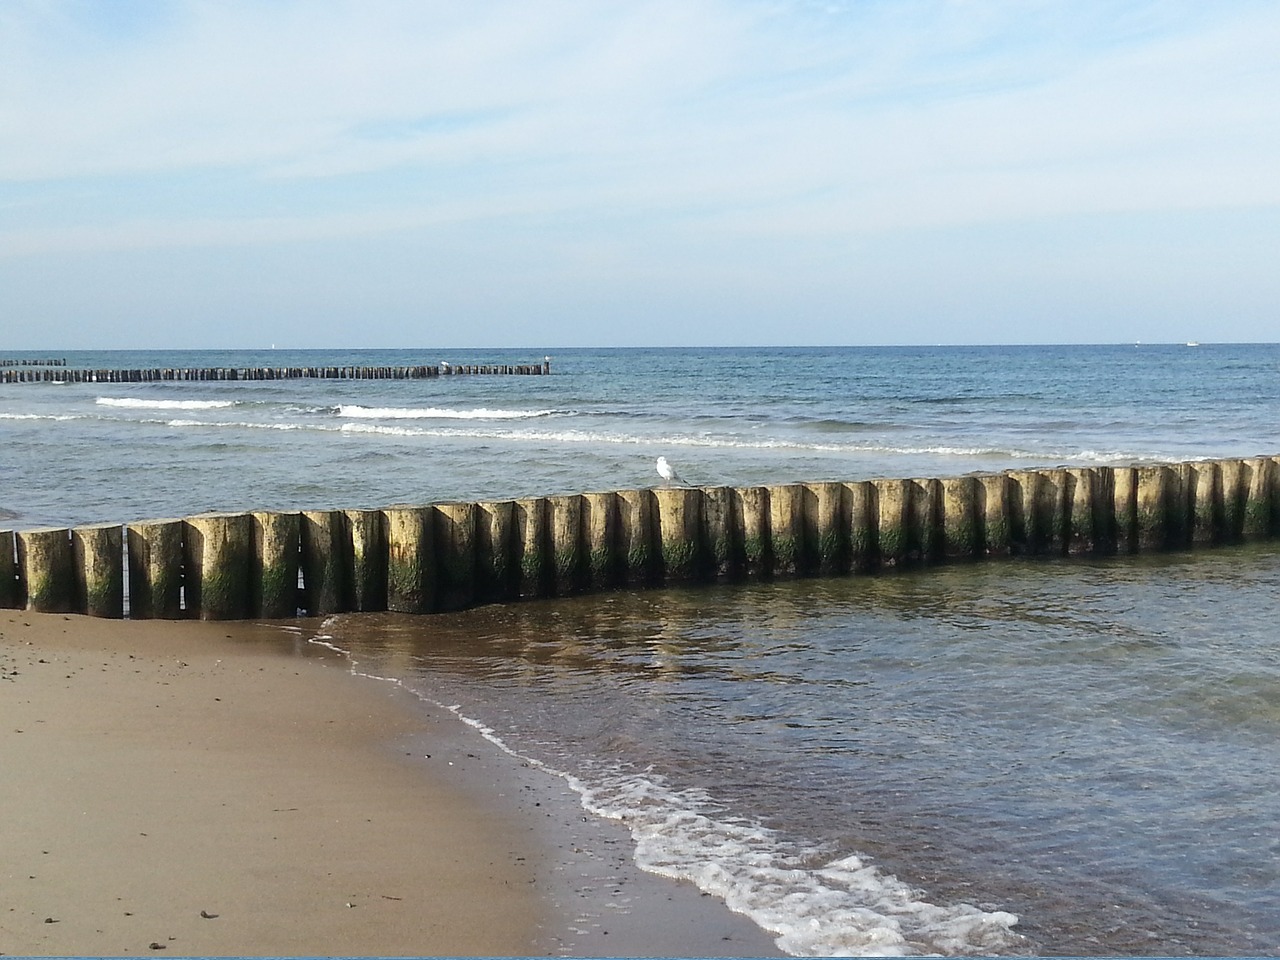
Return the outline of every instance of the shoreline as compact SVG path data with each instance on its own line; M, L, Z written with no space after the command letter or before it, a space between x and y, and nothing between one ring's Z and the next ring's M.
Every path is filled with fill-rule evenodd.
M501 753L446 712L422 703L401 687L353 675L341 654L306 643L311 620L291 624L115 620L0 610L0 731L8 763L0 792L13 838L0 871L11 894L0 922L0 952L9 954L358 955L781 955L766 932L696 889L639 871L624 827L587 818L567 784Z

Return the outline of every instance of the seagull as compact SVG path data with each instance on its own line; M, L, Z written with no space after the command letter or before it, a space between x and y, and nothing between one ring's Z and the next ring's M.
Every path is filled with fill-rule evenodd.
M684 482L676 473L674 469L668 462L664 456L658 456L656 463L656 468L658 473L665 483L668 484L673 480L677 483L684 484Z

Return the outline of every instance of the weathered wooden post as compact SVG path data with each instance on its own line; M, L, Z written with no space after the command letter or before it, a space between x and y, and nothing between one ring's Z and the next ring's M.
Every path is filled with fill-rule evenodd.
M859 481L845 484L849 519L849 568L855 572L868 572L875 569L879 562L878 531L879 524L876 497L876 486L870 481Z
M1252 541L1265 539L1271 535L1272 527L1272 498L1275 487L1275 463L1271 458L1262 457L1246 460L1247 479L1246 483L1247 491L1243 523L1243 535L1245 539Z
M1163 465L1135 467L1136 481L1135 506L1138 549L1143 551L1164 549L1169 543L1169 492L1171 469Z
M1126 554L1136 552L1138 548L1137 469L1131 466L1114 468L1112 472L1115 546L1117 553Z
M774 576L790 576L807 574L810 570L812 552L806 539L805 502L805 488L800 484L786 484L768 487L770 543L772 550L772 572Z
M397 506L383 509L386 525L388 561L387 566L387 609L392 612L411 613L427 613L434 609L436 587L431 515L431 508L420 506Z
M1113 482L1110 468L1070 468L1065 471L1065 501L1067 509L1066 551L1070 554L1105 553L1113 549L1115 541L1113 495Z
M910 546L909 525L909 502L908 481L904 479L878 479L871 481L874 486L877 511L877 540L880 564L884 566L895 566L903 564L908 559Z
M39 612L64 613L77 613L76 594L76 566L70 531L63 528L42 528L17 532L18 558L27 609Z
M74 528L71 533L76 566L76 610L91 616L106 618L122 618L124 614L124 572L123 527L119 524L100 524Z
M716 578L728 580L737 579L743 575L745 559L741 545L741 532L734 523L733 490L727 486L702 487L702 540L705 546L710 571Z
M843 574L849 570L849 541L850 521L848 509L848 488L844 483L822 482L805 485L804 499L805 539L811 547L813 565L818 573L825 576Z
M1207 461L1186 464L1188 483L1191 499L1188 515L1191 521L1191 543L1196 544L1212 544L1218 542L1221 523L1220 515L1221 491L1218 464Z
M769 492L765 487L748 487L744 488L732 488L731 498L732 514L731 523L740 536L740 545L744 573L748 578L759 579L771 577L773 568L772 561Z
M978 516L981 524L983 549L988 556L1006 556L1012 551L1012 524L1010 518L1010 478L1006 473L981 475L977 478Z
M379 510L350 509L344 511L347 530L351 545L351 609L362 612L383 611L387 609L387 573L388 553L385 515Z
M980 486L976 477L972 475L942 479L941 486L943 555L948 559L977 557L983 553L983 530L980 520Z
M581 497L576 494L546 497L548 525L551 541L554 576L554 590L557 595L569 595L583 590L586 579L586 552L583 534L583 514Z
M628 583L642 584L655 582L661 577L660 551L658 545L657 524L652 491L645 489L619 491L616 495L618 514L618 534L617 549L624 562L623 579Z
M523 598L545 597L551 593L554 576L554 567L551 558L551 538L548 523L547 502L545 498L524 498L514 502L515 541L519 551L520 574L519 579L519 596Z
M613 492L585 493L581 499L583 533L585 538L586 559L588 587L594 590L603 590L614 586L621 580L622 568L621 557L618 551L619 533L619 513L616 496Z
M509 500L477 503L476 526L477 580L478 598L483 602L499 602L511 599L518 595L520 566L518 546L515 537L515 503Z
M1242 541L1249 482L1247 465L1238 458L1219 462L1219 479L1222 501L1221 520L1222 526L1221 535L1223 542L1236 543Z
M931 478L909 479L906 487L909 500L908 512L909 552L911 559L926 563L936 562L942 555L944 540L942 513L942 492L940 480Z
M299 608L299 595L298 582L301 518L299 514L262 511L252 513L253 541L251 606L255 617L278 619L296 616Z
M1169 476L1169 491L1167 521L1167 542L1170 547L1179 548L1189 545L1193 535L1196 476L1193 463L1187 462L1171 465Z
M21 607L24 600L20 597L19 586L16 539L12 531L2 530L0 534L0 609L13 609Z
M300 527L300 560L303 577L303 605L310 616L320 616L353 610L352 587L353 550L345 512L338 510L302 511Z
M476 504L467 502L438 504L434 508L434 537L437 580L436 610L455 610L464 609L474 604L477 594Z
M248 514L209 513L186 518L184 524L186 615L206 620L243 619L252 614L252 572L254 533L252 517Z
M179 519L160 519L129 524L127 537L128 555L129 616L133 619L178 619L183 616L184 556L185 523Z
M702 493L700 489L683 487L663 487L653 489L656 510L664 581L670 583L694 581L703 578L706 568L700 539Z

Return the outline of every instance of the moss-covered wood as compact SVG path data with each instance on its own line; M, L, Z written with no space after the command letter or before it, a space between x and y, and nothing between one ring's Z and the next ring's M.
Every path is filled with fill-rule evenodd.
M91 616L109 618L120 618L124 616L124 528L118 524L101 524L78 527L71 531L76 568L76 610Z
M383 509L387 542L387 609L392 612L409 613L428 613L435 609L435 578L431 513L431 507L399 506Z
M448 503L436 505L434 509L434 536L436 583L436 610L458 610L472 605L477 597L476 507L475 503Z
M37 612L66 613L79 612L77 597L77 570L70 530L62 528L42 528L17 532L17 537L20 577L26 600L26 608Z
M130 619L177 619L182 618L186 562L184 546L185 524L181 519L162 519L130 524L127 531L128 554L128 602ZM284 615L294 616L296 608Z
M252 615L254 530L251 514L206 514L185 519L184 524L186 616L206 620L244 619Z

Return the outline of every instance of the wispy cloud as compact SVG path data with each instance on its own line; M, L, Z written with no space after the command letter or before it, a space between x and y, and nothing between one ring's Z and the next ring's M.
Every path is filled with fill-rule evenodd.
M180 246L261 245L455 228L491 229L495 248L510 230L540 229L575 256L625 229L645 244L697 245L863 243L878 236L1075 216L1271 208L1280 203L1280 57L1280 7L1241 0L1217 4L1032 0L831 0L651 0L632 4L383 2L196 0L159 5L125 0L109 4L15 0L0 7L0 257Z

